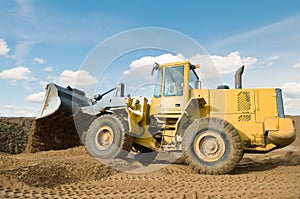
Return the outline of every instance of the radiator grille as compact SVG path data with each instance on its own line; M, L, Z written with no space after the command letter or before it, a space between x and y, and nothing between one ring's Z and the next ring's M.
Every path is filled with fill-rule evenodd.
M243 91L239 93L238 93L237 97L238 103L238 111L241 111L246 112L250 110L251 109L251 105L250 92Z
M241 122L247 122L251 120L251 115L241 115L238 117L238 121Z

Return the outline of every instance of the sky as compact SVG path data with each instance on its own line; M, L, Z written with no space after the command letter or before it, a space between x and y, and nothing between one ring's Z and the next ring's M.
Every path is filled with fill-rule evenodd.
M75 1L59 0L0 0L0 88L2 92L0 102L0 116L36 116L40 111L46 85L51 82L64 86L70 85L86 91L90 97L94 94L104 92L121 81L126 83L127 92L142 95L144 90L151 90L154 79L148 74L153 62L159 63L177 60L189 60L195 64L199 64L205 71L205 66L210 64L204 60L209 59L217 70L224 84L234 87L234 72L241 64L246 66L243 78L243 87L248 88L282 88L286 114L300 115L300 1L296 0L282 1L264 0L242 1L193 1L125 0L79 0ZM85 67L99 47L105 50L103 54L98 55L98 60L108 53L112 54L136 42L119 40L123 33L135 33L141 30L149 31L152 27L162 32L169 32L175 36L187 38L188 42L180 42L182 49L172 51L164 49L133 49L117 56L107 64L101 65L101 61L93 62L94 67L92 72ZM199 52L187 53L190 40L202 46ZM138 35L136 39L140 42L144 39L151 42L152 36L143 33ZM139 85L149 79L149 84L145 83L139 94ZM104 45L115 42L114 48Z

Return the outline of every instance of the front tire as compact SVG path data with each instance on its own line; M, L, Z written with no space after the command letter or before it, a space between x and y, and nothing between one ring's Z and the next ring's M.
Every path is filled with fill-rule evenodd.
M235 169L241 159L243 155L243 151L241 139L235 128L228 122L224 120L217 118L200 118L202 119L197 119L190 124L186 130L183 137L183 151L185 160L189 166L191 166L196 172L204 174L212 174L216 175L229 173Z
M127 156L130 149L132 145L132 137L128 133L128 124L121 116L114 114L109 115L104 115L97 118L93 121L86 133L85 145L90 154L97 158L106 159L123 158Z

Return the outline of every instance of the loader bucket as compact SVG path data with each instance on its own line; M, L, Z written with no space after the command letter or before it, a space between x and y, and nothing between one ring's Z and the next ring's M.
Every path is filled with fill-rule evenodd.
M42 109L40 113L36 119L39 120L45 118L50 118L54 119L56 118L60 118L63 120L73 119L73 112L77 113L79 111L80 107L87 106L91 105L91 101L90 99L86 97L84 92L77 89L74 89L69 86L66 88L61 87L53 83L49 83L51 84L48 84L46 89L46 93L42 107Z
M91 100L85 96L84 92L70 87L64 88L53 83L49 83L46 88L46 92L42 108L40 113L33 123L32 129L26 151L30 152L34 152L46 150L64 149L80 145L81 143L82 134L89 125L92 118L80 111L80 107L88 106L92 104ZM80 125L75 125L80 122Z

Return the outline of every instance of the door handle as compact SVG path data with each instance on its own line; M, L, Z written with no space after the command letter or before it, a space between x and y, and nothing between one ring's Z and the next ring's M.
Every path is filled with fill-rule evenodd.
M175 104L175 107L180 107L180 104L176 103L178 104Z

